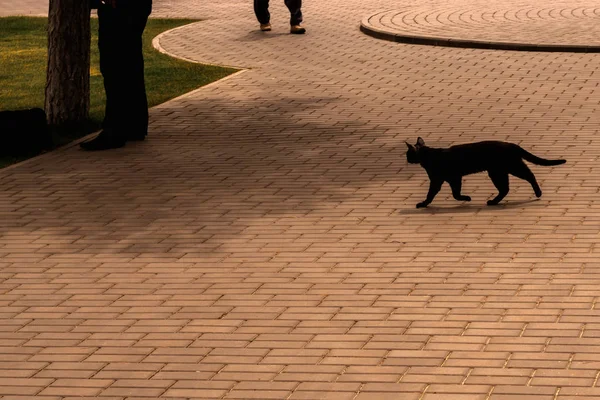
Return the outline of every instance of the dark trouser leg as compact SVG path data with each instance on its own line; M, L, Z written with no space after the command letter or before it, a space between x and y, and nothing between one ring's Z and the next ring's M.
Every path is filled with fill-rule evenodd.
M128 25L130 28L128 35L132 41L128 43L130 54L130 64L131 68L127 70L127 77L129 81L131 112L130 117L125 125L128 130L128 135L132 137L142 138L147 134L148 128L148 104L144 76L144 67L142 35L148 19L148 13L130 13L130 22Z
M290 21L290 25L299 25L303 20L301 9L302 0L285 0L285 4L289 10L291 16Z
M138 4L136 8L124 7L120 8L102 7L98 10L99 22L99 35L100 67L104 80L106 95L106 110L103 125L104 130L116 137L125 138L130 135L141 136L147 134L148 120L148 108L144 78L144 66L142 50L142 36L151 7L151 2L146 0L143 5Z
M269 0L254 0L254 11L257 18L260 24L266 24L270 22L270 14L268 10L269 4Z
M123 52L120 48L122 44L119 39L121 28L116 10L106 7L102 7L98 10L99 32L98 45L100 56L100 68L103 78L106 98L105 113L103 124L103 129L107 132L112 132L118 125L120 104L119 91L119 54Z

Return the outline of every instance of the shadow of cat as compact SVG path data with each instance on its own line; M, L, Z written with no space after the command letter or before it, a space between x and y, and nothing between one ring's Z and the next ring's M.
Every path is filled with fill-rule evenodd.
M497 211L501 210L518 208L526 204L538 202L542 199L534 199L524 200L502 203L495 206L489 206L484 203L480 204L466 203L453 207L445 207L429 206L425 208L418 209L414 208L408 209L404 209L399 212L402 214L418 214L422 213L435 214L448 214L457 213L480 212Z

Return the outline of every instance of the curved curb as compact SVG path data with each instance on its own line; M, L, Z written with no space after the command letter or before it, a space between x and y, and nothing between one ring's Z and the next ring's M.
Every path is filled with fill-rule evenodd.
M187 58L173 53L168 51L163 47L161 46L160 41L163 36L188 27L203 21L198 21L188 24L184 25L162 32L158 35L152 39L152 45L155 49L161 53L177 59L193 63L219 67L236 69L241 70L245 70L250 69L246 67L226 65L210 63Z
M173 58L192 63L213 66L226 68L237 69L238 71L232 73L222 78L185 93L179 96L157 105L151 108L158 108L172 101L188 97L203 89L232 78L249 70L249 68L216 64L196 60L181 56L168 51L163 47L161 46L160 41L163 36L167 34L193 25L201 21L200 21L184 25L162 32L151 40L153 48L161 53Z
M370 19L382 13L378 12L366 17L361 21L360 30L367 35L375 38L399 43L434 46L464 48L500 50L521 51L552 52L587 53L600 53L600 45L574 45L552 44L536 44L528 43L493 41L487 41L423 36L417 35L401 34L377 28L370 24Z
M178 59L193 63L238 69L239 70L225 77L192 90L181 95L149 108L151 109L160 108L166 104L179 99L185 98L213 85L234 77L249 70L248 68L237 67L220 65L207 63L185 58L168 52L160 44L160 38L165 34L192 24L188 24L165 31L153 38L152 44L155 49L161 53ZM0 175L8 171L23 165L36 161L40 159L47 158L70 149L87 140L97 135L100 131L96 131L51 150L9 165L0 169Z

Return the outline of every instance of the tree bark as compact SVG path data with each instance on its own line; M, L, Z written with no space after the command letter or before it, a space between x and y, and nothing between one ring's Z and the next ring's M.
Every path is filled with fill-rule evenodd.
M89 83L90 55L90 43L91 39L90 26L90 5L88 0L50 0L49 5L48 28L48 52L47 75L45 95L45 109L49 125L64 126L81 123L88 119L90 90Z

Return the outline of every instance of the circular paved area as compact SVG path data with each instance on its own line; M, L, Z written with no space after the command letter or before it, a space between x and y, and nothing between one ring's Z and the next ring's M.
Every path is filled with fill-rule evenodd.
M420 4L397 9L377 12L364 18L360 28L367 34L384 39L401 42L450 46L520 50L547 51L600 52L600 9L597 3L589 0L576 2L556 1L545 3L490 2L483 4L472 3L463 1L440 4Z
M165 34L158 41L171 54L199 61L250 67L244 72L152 109L150 139L113 151L86 154L73 146L0 172L0 394L12 399L32 397L48 400L75 398L145 399L154 398L231 399L441 400L580 399L600 397L600 312L598 308L600 209L598 204L600 100L600 64L598 55L493 51L400 44L372 39L357 30L361 18L390 5L388 0L334 0L305 3L307 36L289 36L284 2L272 1L274 32L258 33L250 1L226 0L207 2L181 0L180 6L205 20ZM474 199L469 205L455 202L446 186L428 210L413 209L428 191L425 171L405 162L405 140L414 141L418 135L435 147L493 138L515 142L541 156L569 160L557 168L532 167L545 194L535 201L528 184L514 179L504 206L489 209L484 203L496 190L484 174L467 177L462 188Z

